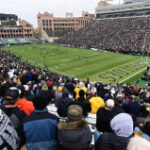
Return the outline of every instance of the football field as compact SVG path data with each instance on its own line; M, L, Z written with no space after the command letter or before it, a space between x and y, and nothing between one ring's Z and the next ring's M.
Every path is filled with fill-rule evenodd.
M43 68L46 66L50 71L69 76L75 77L79 79L86 80L87 75L90 79L90 81L102 81L105 83L116 83L131 82L142 76L142 75L145 71L147 66L148 65L144 63L140 63L146 61L147 58L143 58L141 62L141 57L121 54L109 52L103 52L91 50L74 48L58 46L54 45L46 44L38 44L37 45L7 46L2 48L5 50L10 51L16 53L17 56L22 56L22 60L26 60L29 62L33 65L38 66Z

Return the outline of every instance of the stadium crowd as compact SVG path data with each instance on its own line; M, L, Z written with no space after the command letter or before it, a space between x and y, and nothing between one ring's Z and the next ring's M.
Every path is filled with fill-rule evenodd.
M91 148L92 133L85 119L89 113L96 114L96 130L94 134L95 138L95 150L146 150L150 149L150 88L148 85L144 87L135 87L134 84L127 85L127 84L120 85L104 84L101 82L90 82L89 78L85 81L80 81L76 79L59 75L29 64L28 62L21 62L21 59L13 53L1 50L0 51L0 98L1 102L0 109L0 149L11 150L25 149L32 150L90 150ZM50 113L46 108L47 104L51 105L53 103L57 108L58 116Z
M120 18L114 18L95 20L93 21L88 25L82 29L76 31L72 31L68 33L61 38L55 41L56 44L62 44L83 48L91 48L102 49L111 51L115 52L116 51L123 53L129 53L135 55L149 55L147 51L148 49L149 51L149 44L150 35L149 31L150 27L150 20L148 16L144 16L146 17L140 17Z

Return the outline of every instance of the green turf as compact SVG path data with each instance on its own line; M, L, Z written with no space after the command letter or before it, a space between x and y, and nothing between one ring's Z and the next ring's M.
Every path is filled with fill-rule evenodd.
M21 56L32 64L42 67L46 64L51 71L66 75L72 76L80 79L85 80L88 75L90 79L92 81L102 81L105 83L118 83L116 82L122 83L127 81L132 82L134 81L141 76L146 69L146 64L141 63L141 58L138 56L134 56L114 53L108 52L102 52L82 49L72 48L46 44L40 45L33 45L15 46L5 47L2 49L7 50L14 52L19 56Z

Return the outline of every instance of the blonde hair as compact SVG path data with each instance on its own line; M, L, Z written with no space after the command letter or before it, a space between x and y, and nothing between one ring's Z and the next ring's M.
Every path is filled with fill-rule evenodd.
M127 150L150 150L150 142L143 138L138 137L135 137L131 138L127 147Z

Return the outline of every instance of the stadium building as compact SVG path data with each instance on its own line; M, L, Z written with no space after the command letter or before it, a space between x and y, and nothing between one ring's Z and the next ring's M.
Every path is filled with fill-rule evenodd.
M150 1L148 0L124 0L124 3L123 4L113 5L103 5L103 3L105 2L101 1L96 8L96 18L109 18L120 17L135 16L150 15ZM102 6L104 7L99 7Z
M44 14L38 13L37 17L38 23L38 27L39 37L42 37L43 32L49 36L47 37L59 37L63 35L69 31L76 30L78 30L89 24L93 19L94 17L94 15L87 12L83 11L81 17L73 17L73 13L72 12L68 12L66 13L66 17L55 17L54 15L47 12L43 13Z
M18 16L13 14L0 14L0 42L2 46L2 42L4 44L16 44L25 43L29 43L29 38L32 38L34 35L34 30L33 25L26 21L27 20L18 19Z

